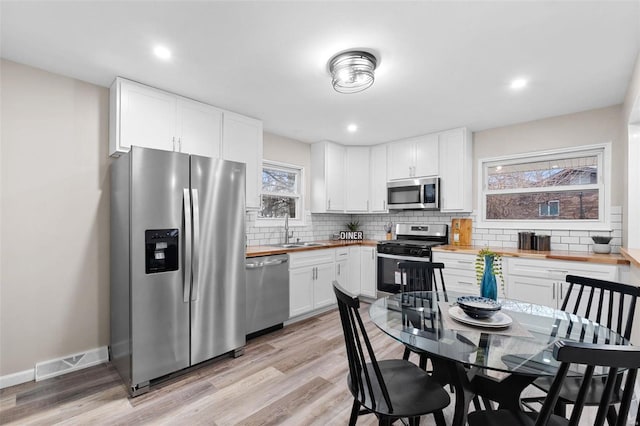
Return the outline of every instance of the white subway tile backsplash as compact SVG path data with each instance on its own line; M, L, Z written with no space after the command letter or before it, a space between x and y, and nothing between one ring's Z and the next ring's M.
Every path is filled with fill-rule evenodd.
M346 229L346 223L359 220L365 239L382 240L386 238L384 226L387 222L398 223L418 223L451 224L451 218L472 218L474 222L472 241L473 245L512 248L517 247L517 233L521 231L532 231L525 227L520 229L480 228L475 226L476 222L476 214L453 213L449 215L440 212L422 211L405 211L389 214L362 214L358 215L338 214L305 214L306 225L302 227L293 227L294 235L294 240L298 238L303 241L329 239L332 234ZM591 250L592 241L590 237L596 235L607 235L613 237L611 242L612 252L618 252L622 238L622 210L620 206L614 206L611 210L611 222L612 232L602 231L552 230L534 230L539 235L551 235L551 250L570 250L586 252ZM246 216L247 243L251 245L277 244L283 241L285 231L280 227L255 227L257 212L248 212Z

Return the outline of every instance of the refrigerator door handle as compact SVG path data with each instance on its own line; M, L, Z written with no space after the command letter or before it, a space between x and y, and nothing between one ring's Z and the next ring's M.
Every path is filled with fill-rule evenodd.
M193 289L191 299L193 301L197 300L199 289L199 259L200 237L200 232L199 227L200 223L199 216L199 206L198 189L191 189L192 195L193 217L193 259L192 263L193 273Z
M188 303L191 284L192 253L191 226L191 202L190 193L188 188L183 188L183 195L184 220L185 224L184 234L185 244L185 253L183 266L184 270L183 297L183 302Z

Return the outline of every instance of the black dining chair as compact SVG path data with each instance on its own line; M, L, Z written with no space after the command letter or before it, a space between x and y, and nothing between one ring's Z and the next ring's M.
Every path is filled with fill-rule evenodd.
M561 307L561 310L589 319L614 331L628 340L631 334L637 300L640 295L640 287L631 285L579 276L568 275L565 280L569 285ZM576 377L570 377L565 381L560 389L556 408L556 413L563 416L566 411L566 406L576 403L582 378ZM599 378L593 378L591 391L584 402L587 406L600 404L605 387L603 381ZM615 424L617 416L614 405L621 401L620 376L618 383L614 386L607 418L610 425ZM551 389L552 383L552 378L539 378L532 385L548 393ZM523 403L528 406L532 402L540 402L540 398L522 398ZM555 335L552 337L564 337Z
M397 265L401 275L401 286L402 292L428 291L432 291L442 292L444 301L448 301L443 273L444 263L420 262L401 262ZM403 360L409 360L411 353L416 353L419 357L419 366L426 371L428 358L427 353L417 348L406 345L403 356ZM411 312L407 311L406 321L415 328L422 329L424 325L420 323L425 320L424 318L410 315Z
M475 411L468 414L468 426L550 426L561 425L578 426L582 416L586 401L590 397L595 381L593 377L596 367L608 367L608 372L602 380L604 392L600 393L594 426L603 426L612 402L615 388L621 383L623 390L620 400L619 415L615 426L625 426L629 414L637 372L640 367L640 348L626 345L608 345L562 341L554 343L553 357L561 363L559 369L545 398L540 413L506 409ZM564 384L573 377L567 377L570 370L581 367L585 370L581 377L581 383L577 391L570 419L554 414L555 406L563 390ZM627 378L623 381L619 378L623 375Z
M377 361L359 312L359 299L342 288L338 282L334 280L333 285L338 305L346 346L349 369L348 386L354 398L349 425L355 425L359 415L373 413L378 419L380 425L389 425L397 419L407 418L410 425L418 425L421 416L433 413L437 419L443 419L442 409L450 404L450 398L446 391L424 371L415 365L405 360L394 359Z

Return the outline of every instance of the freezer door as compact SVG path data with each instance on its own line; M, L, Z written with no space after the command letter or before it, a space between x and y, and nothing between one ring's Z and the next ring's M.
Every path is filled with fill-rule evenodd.
M245 164L191 155L191 179L193 214L193 258L191 306L191 363L195 364L241 347L245 344L245 179Z
M189 302L184 300L184 246L185 242L183 188L189 189L189 156L178 153L133 147L131 155L131 307L132 347L132 387L189 366Z

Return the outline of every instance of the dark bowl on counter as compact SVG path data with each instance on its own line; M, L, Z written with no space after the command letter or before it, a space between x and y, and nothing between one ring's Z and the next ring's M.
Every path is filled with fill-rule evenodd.
M458 306L469 316L476 319L488 319L501 309L501 304L492 299L478 296L464 296L458 297L457 302Z

